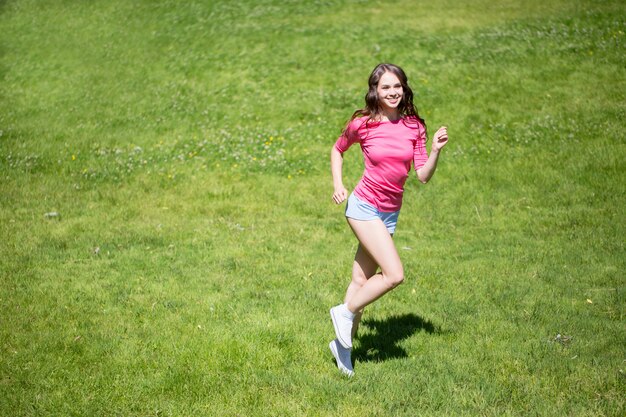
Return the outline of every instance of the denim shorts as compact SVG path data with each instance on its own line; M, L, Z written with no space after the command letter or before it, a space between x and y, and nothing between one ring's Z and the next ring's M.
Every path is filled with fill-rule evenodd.
M382 220L390 234L394 234L399 214L399 211L391 212L381 212L375 207L357 197L352 193L348 199L346 207L345 216L352 219L366 221L378 218Z

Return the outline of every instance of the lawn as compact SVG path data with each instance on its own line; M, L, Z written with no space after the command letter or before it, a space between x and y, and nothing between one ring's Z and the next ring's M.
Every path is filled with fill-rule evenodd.
M0 2L0 399L0 416L232 416L623 416L626 412L626 259L624 249L626 230L626 5L620 0L595 1L479 0L407 1L324 0L56 1L8 0ZM353 111L362 106L369 73L378 62L392 62L405 68L419 109L431 133L445 124L451 136L432 182L422 186L413 175L408 181L395 240L406 270L406 283L367 308L354 348L355 377L341 376L327 347L334 334L327 309L342 300L357 245L340 208L333 204L328 152ZM356 146L345 155L345 184L351 189L362 175L362 159Z

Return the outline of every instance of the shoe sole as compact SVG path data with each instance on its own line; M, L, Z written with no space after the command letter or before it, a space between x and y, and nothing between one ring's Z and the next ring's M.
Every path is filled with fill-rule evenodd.
M334 357L337 364L339 370L343 373L351 377L354 375L354 371L351 371L347 369L341 368L340 365L339 355L333 342L332 340L329 344L329 348Z
M337 338L337 339L342 346L347 349L351 349L353 345L349 345L341 338L336 320L334 312L334 307L330 309L330 314L331 318Z

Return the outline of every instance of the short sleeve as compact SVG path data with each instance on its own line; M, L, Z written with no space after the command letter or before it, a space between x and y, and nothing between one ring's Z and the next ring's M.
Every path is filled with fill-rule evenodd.
M359 130L364 122L359 119L355 119L348 123L346 128L342 134L335 143L334 147L342 154L350 148L353 144L361 141Z
M418 130L418 136L416 142L415 142L413 159L414 163L414 168L416 171L422 167L426 163L428 156L426 149L426 131L425 126L421 123L419 123Z

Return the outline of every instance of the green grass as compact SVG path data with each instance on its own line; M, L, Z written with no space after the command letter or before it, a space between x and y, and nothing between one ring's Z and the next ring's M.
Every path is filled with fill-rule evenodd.
M626 8L621 1L399 1L280 1L100 2L15 0L0 2L0 415L433 416L621 416L625 413L626 358L624 255L626 170ZM433 181L425 186L410 178L396 240L408 276L404 285L369 307L354 350L356 377L347 380L338 373L326 345L333 335L327 309L340 300L347 285L356 242L331 196L328 151L352 111L361 105L368 73L382 60L405 67L416 95L416 103L431 131L446 123L451 137ZM359 179L363 164L356 148L346 154L345 179L351 188Z

